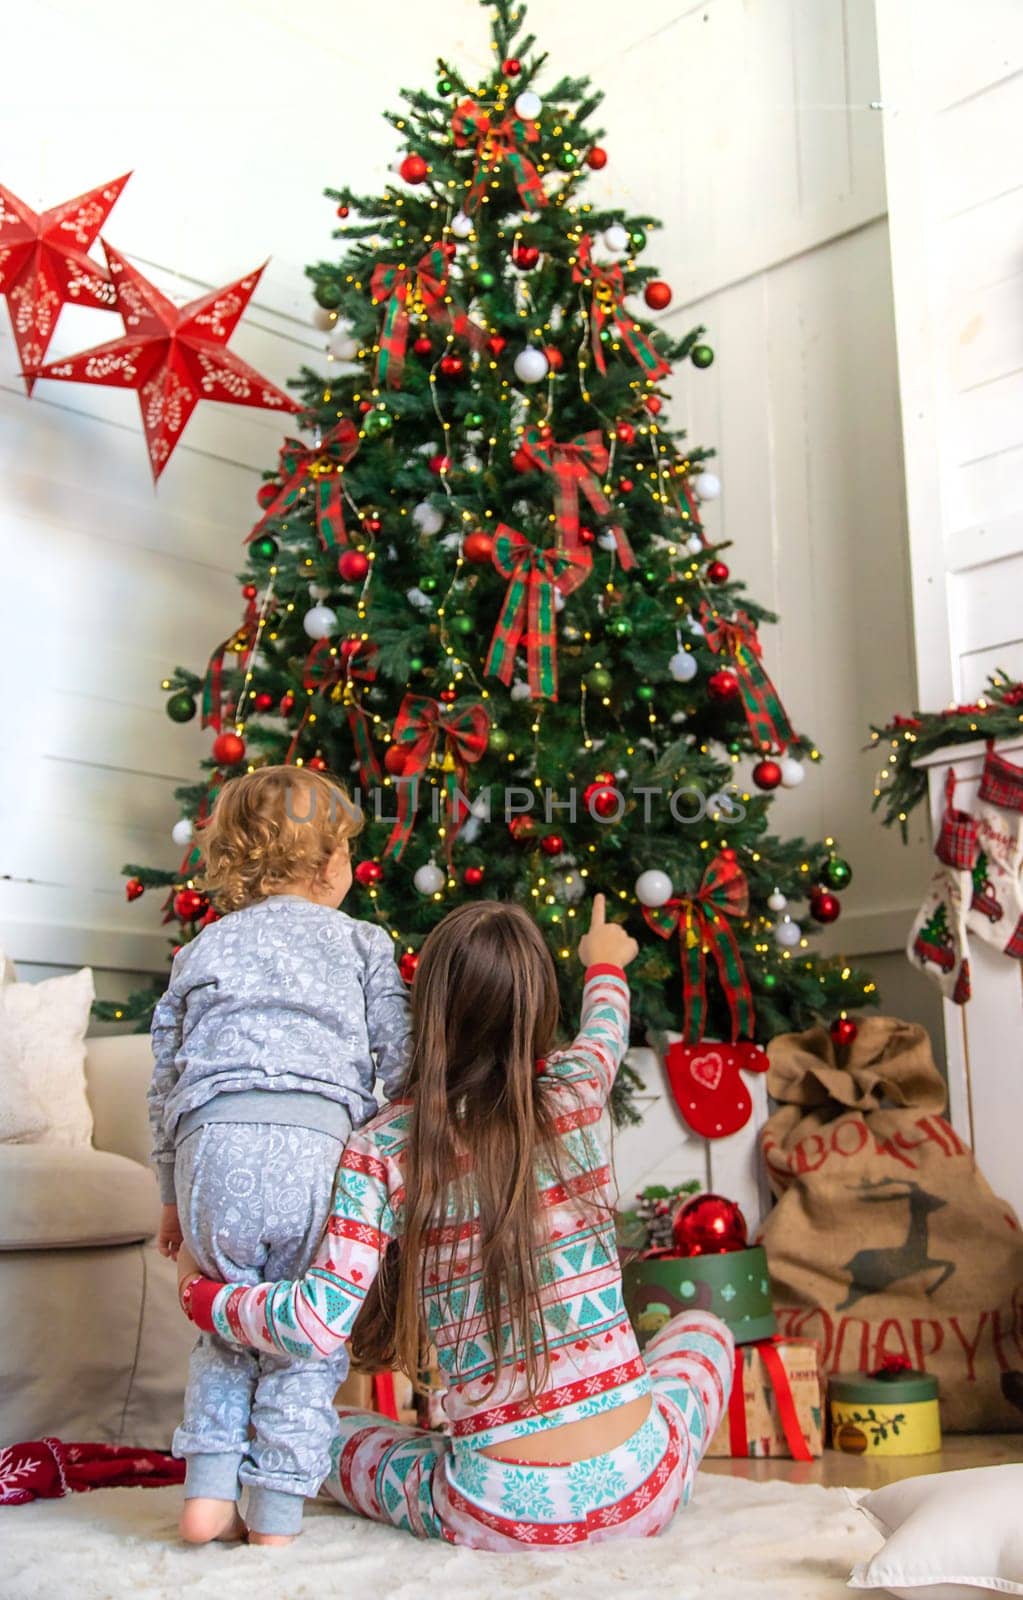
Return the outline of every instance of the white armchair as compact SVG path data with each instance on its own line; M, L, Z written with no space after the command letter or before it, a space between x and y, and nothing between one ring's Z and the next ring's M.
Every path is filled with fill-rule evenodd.
M33 1144L0 1146L0 1444L52 1434L68 1440L90 1440L166 1448L180 1415L188 1355L195 1334L177 1308L175 1266L157 1254L153 1240L160 1214L156 1181L147 1164L149 1141L145 1097L152 1065L148 1036L91 1039L87 1051L87 1088L94 1115L94 1147L79 1149Z

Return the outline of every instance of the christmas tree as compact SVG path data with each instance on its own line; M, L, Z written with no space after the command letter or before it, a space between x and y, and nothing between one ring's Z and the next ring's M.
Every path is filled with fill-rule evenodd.
M494 71L482 82L441 60L435 90L406 94L406 110L390 117L404 148L395 182L378 198L334 190L342 254L308 269L330 348L330 380L308 369L297 379L307 440L287 440L258 497L262 513L247 539L241 626L214 651L204 676L179 667L165 682L168 714L185 721L198 709L214 737L202 780L178 793L184 811L173 835L187 850L177 873L130 866L129 897L163 885L179 943L217 914L201 893L199 824L224 778L261 763L304 763L335 772L360 791L368 820L348 911L387 926L408 979L428 930L466 896L512 899L534 908L560 971L566 1017L577 1015L581 974L573 953L591 890L604 889L642 945L631 971L636 1038L676 1028L690 1038L766 1037L873 1001L869 977L810 952L800 916L833 922L850 870L829 840L816 844L769 834L770 790L799 782L819 751L793 728L761 662L757 626L773 618L744 593L702 528L699 505L719 491L705 450L690 447L666 417L663 384L675 362L697 379L714 358L700 327L676 339L649 318L672 299L647 257L654 219L589 204L585 180L608 161L593 119L601 98L584 78L550 82L517 0L490 0ZM151 995L105 1011L144 1019ZM627 1111L628 1079L619 1083L618 1108Z

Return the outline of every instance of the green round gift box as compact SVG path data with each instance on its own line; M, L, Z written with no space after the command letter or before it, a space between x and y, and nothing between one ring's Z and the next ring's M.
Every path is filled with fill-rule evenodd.
M632 1260L623 1269L623 1288L625 1304L641 1347L670 1319L685 1312L699 1309L713 1312L729 1326L738 1345L770 1338L775 1334L775 1320L770 1295L767 1261L764 1249L758 1246L739 1251L688 1257L651 1256Z

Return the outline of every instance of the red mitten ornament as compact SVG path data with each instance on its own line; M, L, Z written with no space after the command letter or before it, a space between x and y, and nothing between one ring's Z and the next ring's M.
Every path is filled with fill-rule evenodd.
M769 1064L766 1052L751 1042L702 1041L694 1044L675 1042L668 1048L665 1063L672 1092L681 1115L693 1132L708 1139L723 1138L743 1128L752 1114L752 1099L740 1075L740 1069L765 1073Z

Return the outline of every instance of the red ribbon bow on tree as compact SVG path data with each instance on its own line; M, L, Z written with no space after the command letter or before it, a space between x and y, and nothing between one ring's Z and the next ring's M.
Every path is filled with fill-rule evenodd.
M398 785L398 816L384 852L385 856L401 857L412 833L418 809L419 780L429 767L438 767L444 774L450 822L447 836L448 852L464 819L460 797L467 781L467 766L480 760L488 746L490 719L484 707L477 703L459 709L451 708L429 697L407 694L401 704L392 732L392 740L404 749L405 765ZM439 741L444 743L443 758L436 753Z
M285 763L290 765L311 714L313 695L318 691L325 699L334 690L346 710L362 784L367 787L373 782L379 782L382 774L372 742L368 717L357 696L355 685L359 682L372 683L376 677L376 668L371 664L377 648L366 640L347 640L337 647L324 637L313 645L306 659L303 674L303 685L309 700L285 757Z
M711 650L731 657L739 682L742 702L753 739L761 750L776 749L781 752L797 738L777 692L762 665L760 644L754 624L745 612L739 611L731 621L722 618L704 601L701 607L701 616L708 645Z
M456 107L452 117L452 129L456 147L465 148L475 142L477 154L466 210L473 210L479 205L491 175L505 162L510 166L519 197L525 210L538 209L546 204L546 196L535 166L520 146L539 141L540 131L538 121L516 117L510 111L497 119L472 99L467 99Z
M614 321L621 341L648 378L653 380L669 372L671 366L658 353L647 336L624 308L625 283L621 265L600 266L592 259L592 237L585 235L578 246L576 264L573 268L573 282L592 285L590 316L591 347L595 364L602 375L607 371L607 359L600 335L609 319Z
M544 437L538 426L525 429L521 449L534 466L550 474L554 480L555 506L558 528L569 551L579 550L579 495L580 489L598 516L607 517L608 503L598 476L606 471L609 457L603 435L594 429L569 441L560 442ZM629 549L630 566L635 559Z
M754 1029L754 1011L752 995L739 948L728 919L747 915L749 901L748 884L741 866L721 852L709 864L697 894L673 898L659 908L644 908L643 915L649 927L665 940L678 930L683 983L684 1041L694 1042L704 1037L707 1008L706 979L706 955L713 955L730 1013L732 1042L741 1035L752 1037Z
M296 511L311 500L315 507L317 531L323 549L328 550L347 543L343 509L342 472L360 447L357 427L348 419L341 419L326 435L319 446L306 447L302 442L291 438L286 438L280 452L278 472L283 482L278 493L248 536L246 544L258 537L269 523Z
M555 594L570 594L584 582L592 566L589 551L539 550L516 530L501 523L497 529L492 563L509 582L484 670L509 685L512 681L515 659L520 643L526 646L528 677L532 698L557 699L557 665L555 619Z
M449 263L442 246L436 245L420 259L414 272L407 267L381 262L374 267L370 287L374 302L385 306L377 368L378 382L400 389L403 372L410 322L409 307L418 294L427 315L434 321L449 321L454 333L466 339L472 349L479 349L486 340L486 334L448 294Z
M229 654L245 656L244 672L258 636L258 607L254 598L247 602L242 624L230 637L215 648L210 657L203 685L201 723L203 728L211 727L218 733L222 731L223 713L223 681L226 659Z

